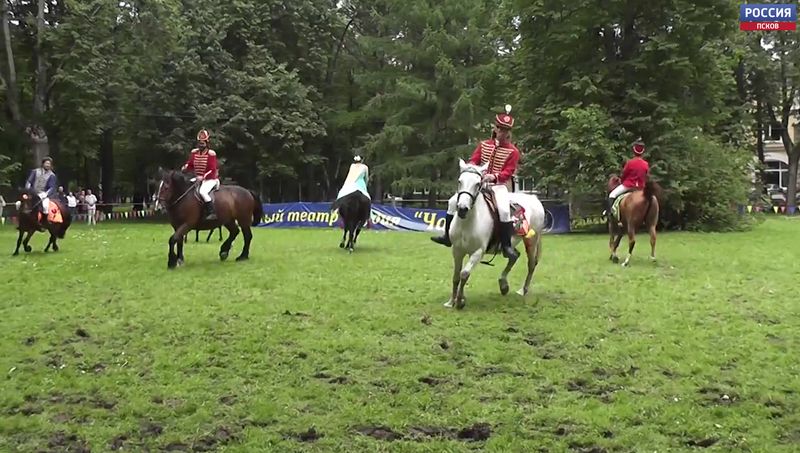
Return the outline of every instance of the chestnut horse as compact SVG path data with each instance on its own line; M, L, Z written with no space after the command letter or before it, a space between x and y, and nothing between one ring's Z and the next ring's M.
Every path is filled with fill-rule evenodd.
M240 227L244 237L243 249L236 261L248 260L252 234L251 227L259 224L263 217L263 206L258 196L253 192L237 185L224 185L212 194L217 219L212 221L204 220L203 203L197 190L198 186L194 174L177 171L167 171L162 173L162 179L158 194L158 203L165 207L174 232L169 239L168 269L172 269L184 263L183 248L185 234L194 229L211 230L219 226L225 226L230 234L221 246L219 256L222 261L227 260L233 240L239 235ZM177 254L174 252L177 244Z
M12 256L17 256L19 253L20 245L23 245L25 252L31 252L32 249L29 244L30 239L37 230L38 224L37 217L40 212L40 208L42 201L34 190L22 190L17 201L17 209L18 227L19 233L15 250ZM61 201L58 196L54 196L48 200L50 204L55 203L61 211L62 223L53 223L47 222L43 223L44 228L49 232L50 236L49 240L44 250L47 253L52 246L53 251L58 251L57 239L64 239L67 230L71 224L72 218L71 213L66 204ZM23 241L23 234L25 237Z
M607 213L607 220L610 237L609 242L610 255L609 259L618 264L617 249L622 238L623 233L627 232L629 247L628 255L621 266L627 267L630 263L631 256L636 242L635 236L638 228L644 224L649 231L651 250L650 259L655 261L656 231L659 215L659 205L657 193L660 193L660 186L655 182L647 181L643 189L635 190L619 196L624 197L619 203L619 223L614 217L612 212ZM608 193L622 183L618 175L612 175L607 185Z

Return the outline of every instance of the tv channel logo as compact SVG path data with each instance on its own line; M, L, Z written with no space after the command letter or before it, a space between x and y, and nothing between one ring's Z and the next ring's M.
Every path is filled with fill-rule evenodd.
M740 7L740 30L749 31L779 31L796 30L797 16L797 4L742 4Z

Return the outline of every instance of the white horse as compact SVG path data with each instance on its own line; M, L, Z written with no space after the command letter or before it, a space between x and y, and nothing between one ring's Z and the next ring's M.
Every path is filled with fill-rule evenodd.
M450 236L454 261L451 299L443 305L450 307L463 308L465 304L464 288L474 267L486 253L494 232L495 220L487 202L481 192L483 187L482 178L489 165L478 166L466 163L460 158L460 173L458 181L457 206L457 213L450 226ZM527 295L533 274L541 256L542 234L545 224L545 212L542 204L535 195L520 193L510 193L510 201L523 207L530 227L535 233L533 237L524 239L518 235L512 236L512 247L516 247L520 241L525 241L526 254L528 261L528 273L524 284L516 293L522 296ZM516 262L517 258L509 260L498 281L501 294L506 295L509 290L507 277ZM465 256L470 256L467 265L463 266Z

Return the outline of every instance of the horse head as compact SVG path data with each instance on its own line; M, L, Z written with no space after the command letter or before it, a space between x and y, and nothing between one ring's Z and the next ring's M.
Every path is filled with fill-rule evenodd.
M26 217L34 215L37 211L36 207L42 201L33 189L20 189L20 193L15 204L19 217Z
M466 163L463 159L459 159L460 173L458 180L457 205L457 213L460 219L464 219L480 194L482 183L483 175L488 168L488 163L481 166Z
M620 177L616 174L612 174L607 184L607 192L611 192L613 190L622 183L622 181Z
M162 176L156 200L157 206L161 205L167 208L173 204L176 198L180 197L190 189L194 181L193 178L194 175L180 171L170 170L162 171Z

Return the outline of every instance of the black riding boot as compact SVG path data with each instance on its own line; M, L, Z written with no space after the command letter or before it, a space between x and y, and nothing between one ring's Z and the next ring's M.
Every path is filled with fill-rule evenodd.
M47 214L48 216L47 210L44 209L44 207L40 207L40 210L41 218L38 222L37 229L40 233L46 231L46 226L48 221L47 218Z
M444 245L450 248L452 244L449 235L449 230L453 219L453 215L447 213L444 233L442 236L434 237L429 238L434 242Z
M501 243L503 254L506 258L513 258L515 259L519 257L519 253L512 247L511 243L511 239L514 233L513 222L507 222L500 224L502 225L500 233L501 233Z
M206 220L216 220L217 218L213 208L212 202L205 202L204 207L205 212L206 216Z

